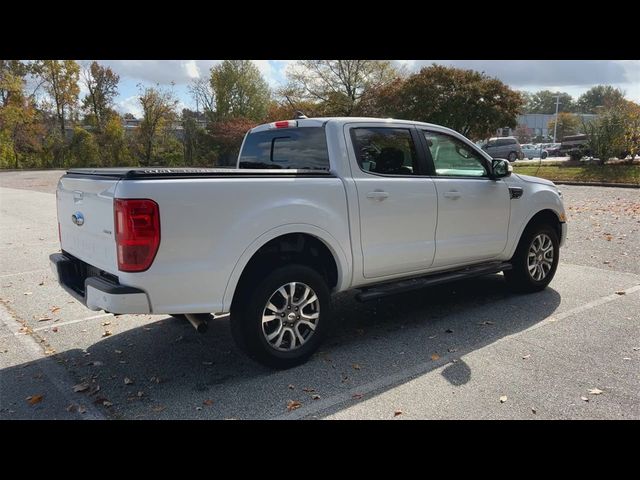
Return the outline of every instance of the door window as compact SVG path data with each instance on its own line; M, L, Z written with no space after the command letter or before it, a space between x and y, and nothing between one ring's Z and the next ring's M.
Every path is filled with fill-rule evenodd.
M363 127L351 129L351 133L354 149L356 153L358 164L363 171L373 173L388 175L412 175L418 173L418 160L416 150L410 129L382 127Z
M436 176L487 177L487 171L484 165L484 159L468 145L460 140L449 135L437 132L423 131L424 135L432 157L435 168Z

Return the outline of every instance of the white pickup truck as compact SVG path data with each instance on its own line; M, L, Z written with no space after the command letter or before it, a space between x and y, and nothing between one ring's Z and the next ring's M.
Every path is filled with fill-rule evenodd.
M61 251L49 257L61 286L90 309L118 313L145 313L183 315L200 331L212 316L230 313L234 339L253 359L276 368L287 368L305 361L317 348L331 325L331 293L359 289L358 298L363 301L448 281L503 271L507 283L517 290L532 292L545 288L556 273L560 248L566 237L566 218L561 194L551 181L512 173L508 161L490 157L465 137L447 128L425 123L388 119L356 118L302 118L257 126L246 134L235 169L178 169L156 168L72 169L60 179L56 194Z

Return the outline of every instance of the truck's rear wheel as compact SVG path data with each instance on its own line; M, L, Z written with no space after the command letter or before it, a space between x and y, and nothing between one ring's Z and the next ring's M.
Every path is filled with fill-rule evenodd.
M273 271L256 285L247 281L235 300L231 310L231 330L237 345L256 361L270 367L285 369L303 363L314 353L329 330L330 314L330 292L323 277L311 268L304 265L288 265Z
M544 223L538 223L530 226L524 232L514 255L511 261L513 268L504 274L509 286L515 291L524 293L542 291L552 280L556 271L559 259L559 242L557 233L553 227Z

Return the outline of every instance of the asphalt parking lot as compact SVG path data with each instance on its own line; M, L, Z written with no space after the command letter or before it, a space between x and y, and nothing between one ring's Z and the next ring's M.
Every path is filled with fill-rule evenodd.
M632 189L562 186L569 218L569 236L556 277L547 290L530 296L509 293L500 274L360 304L348 292L335 298L335 313L339 324L320 352L305 365L286 371L272 371L250 362L233 346L227 318L215 319L206 335L198 335L190 325L164 315L114 315L90 311L67 295L55 282L48 266L48 255L58 250L54 187L61 172L0 172L0 419L396 419L640 419L640 190Z

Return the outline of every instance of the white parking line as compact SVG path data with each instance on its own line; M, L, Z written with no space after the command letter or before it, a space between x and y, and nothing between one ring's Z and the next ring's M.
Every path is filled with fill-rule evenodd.
M102 318L114 315L110 313L103 313L105 314L100 314L92 316L74 320L64 322L60 322L50 323L44 326L32 329L33 332L45 330L53 327L57 327L66 325L73 324L95 319Z
M274 418L276 419L291 420L304 418L328 410L337 405L353 401L352 396L357 393L369 398L373 392L393 386L419 376L433 368L434 362L430 361L418 364L399 373L376 379L376 380L353 388L345 392L318 401L311 406L304 406L290 413L286 413ZM640 285L635 285L623 290L625 294L614 294L598 298L583 305L578 306L556 315L552 315L541 322L519 332L497 339L494 345L557 321L613 301L623 298L627 295L640 291ZM443 366L450 362L445 362L440 366Z
M35 339L30 335L21 334L19 330L23 325L16 321L4 305L0 304L0 319L19 341L32 361L38 361L38 367L51 383L60 393L66 400L66 404L75 404L79 402L79 397L72 395L74 382L65 368L58 364L53 358L45 356L41 347L37 344ZM82 403L86 410L84 414L76 413L77 419L90 420L102 420L107 418L89 402Z

